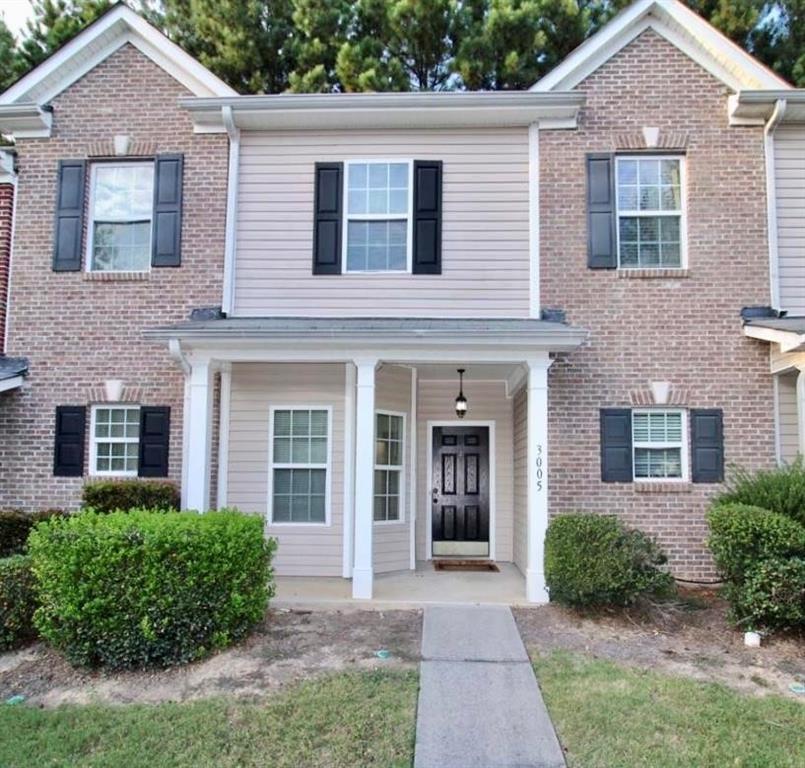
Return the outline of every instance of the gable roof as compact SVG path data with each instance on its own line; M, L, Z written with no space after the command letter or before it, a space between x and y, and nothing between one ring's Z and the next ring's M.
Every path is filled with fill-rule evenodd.
M123 3L119 2L0 95L0 105L23 104L44 105L128 42L170 74L197 97L236 96L236 92L153 26Z
M652 29L733 90L748 89L786 89L792 86L749 54L678 0L638 0L621 12L568 56L556 67L532 86L531 90L543 91L572 89L647 29Z

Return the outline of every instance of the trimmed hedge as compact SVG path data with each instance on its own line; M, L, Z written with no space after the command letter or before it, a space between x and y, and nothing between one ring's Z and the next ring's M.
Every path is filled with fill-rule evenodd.
M657 544L643 532L626 528L616 517L590 514L567 514L553 519L549 524L545 545L545 573L551 599L570 606L624 606L634 603L640 596L668 594L673 588L673 578L660 568L668 561Z
M33 617L36 604L35 595L35 584L29 556L16 555L8 558L0 559L0 651L10 650L25 644L36 637L33 621Z
M805 525L805 465L801 456L790 464L771 470L763 470L752 473L739 468L733 470L728 480L725 492L718 496L715 502L717 506L734 503L738 503L762 508L773 511L797 521L800 525Z
M156 511L135 510L102 514L90 511L66 520L53 520L36 527L28 542L40 600L34 623L42 636L64 652L71 663L116 668L174 665L194 660L241 639L264 615L273 592L271 559L277 543L264 537L263 518L226 510L206 513L182 512L167 515Z
M33 513L29 513L19 510L0 510L0 558L5 558L17 554L25 553L28 536L32 528L36 523L56 515L65 515L64 510L52 509Z
M87 482L83 489L82 498L83 506L101 513L105 513L121 510L137 509L166 511L180 509L180 494L174 482L159 480L127 479L125 480L101 480Z
M733 590L732 603L733 614L739 618L740 623L753 628L764 628L787 629L805 626L805 558L800 557L788 558L775 557L759 561L748 571L744 580L739 588Z

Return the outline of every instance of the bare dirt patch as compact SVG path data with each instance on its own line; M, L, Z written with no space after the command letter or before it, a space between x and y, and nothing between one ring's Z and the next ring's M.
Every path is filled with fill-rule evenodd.
M59 654L42 643L14 652L0 655L0 702L16 694L24 695L29 703L46 707L69 703L151 703L188 700L223 695L230 696L259 697L299 680L328 672L382 668L402 669L415 668L419 661L422 618L421 611L294 611L271 610L266 619L251 636L238 646L191 665L169 669L113 673L74 668ZM381 649L389 650L390 658L383 660L374 654Z
M680 605L626 611L580 614L556 605L513 609L525 646L533 653L570 650L630 665L724 684L734 689L757 695L778 693L803 700L789 691L789 683L805 678L805 636L779 635L767 638L760 649L746 648L743 643L743 633L732 628L726 619L727 605L715 592L698 590L683 594Z

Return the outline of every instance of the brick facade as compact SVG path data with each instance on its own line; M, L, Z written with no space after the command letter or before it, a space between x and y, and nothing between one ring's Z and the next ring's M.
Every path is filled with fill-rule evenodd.
M769 304L763 140L761 127L735 128L727 127L725 86L652 31L646 31L579 86L588 95L578 131L542 132L540 142L541 289L543 306L565 308L569 322L590 330L589 342L580 350L557 361L550 372L550 507L553 514L574 510L620 513L626 520L656 535L670 556L678 577L706 580L714 575L705 544L704 510L719 485L645 486L600 482L599 408L633 406L635 394L646 390L652 380L670 382L674 391L685 393L686 407L714 407L724 409L725 462L751 468L772 466L775 459L774 442L773 387L766 345L742 337L738 311L744 306ZM589 270L586 261L585 153L613 151L623 146L623 136L639 137L643 127L659 127L661 136L685 136L688 184L688 269L683 279L666 276L648 280L622 280L616 270Z
M12 227L14 207L14 187L13 183L0 182L0 354L4 353L8 290L8 285L10 266Z
M178 481L181 477L183 382L181 371L164 346L143 341L143 329L188 319L191 308L221 304L228 154L226 135L194 135L189 116L177 106L177 99L192 94L132 46L127 44L53 100L53 134L50 139L18 140L18 200L7 354L29 357L31 374L22 390L0 394L0 505L27 508L77 506L83 479L52 476L54 417L56 405L89 405L107 379L122 379L128 387L138 390L141 404L171 406L170 476ZM129 136L133 153L182 152L185 156L182 267L153 269L146 279L92 280L83 272L55 272L51 270L57 161L95 156L119 134Z

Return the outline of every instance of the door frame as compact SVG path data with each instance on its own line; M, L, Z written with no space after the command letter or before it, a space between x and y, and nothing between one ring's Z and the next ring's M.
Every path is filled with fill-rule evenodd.
M433 429L440 427L487 427L489 431L489 560L496 560L496 453L495 420L457 420L428 420L426 432L427 440L427 485L425 490L426 516L426 561L433 560L432 547L432 499L433 477Z

